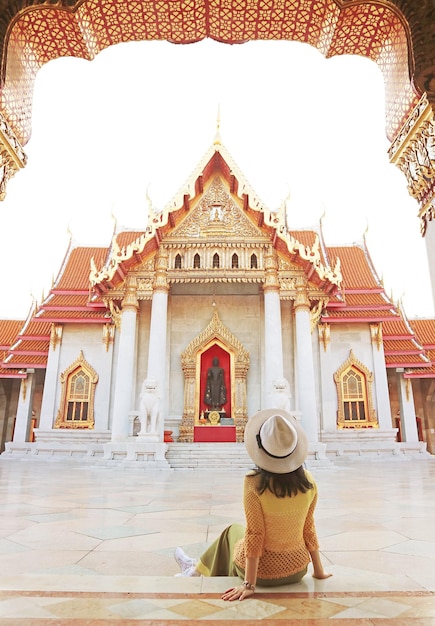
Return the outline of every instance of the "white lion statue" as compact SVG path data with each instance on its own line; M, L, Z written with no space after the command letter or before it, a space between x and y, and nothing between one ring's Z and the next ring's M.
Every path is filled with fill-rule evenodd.
M146 378L143 382L140 395L140 402L139 417L141 425L140 435L148 433L157 433L158 431L159 419L160 411L158 391L158 384L156 380Z
M272 394L273 398L273 407L284 410L290 412L290 400L291 396L289 388L289 383L285 378L282 378L273 380L273 390Z

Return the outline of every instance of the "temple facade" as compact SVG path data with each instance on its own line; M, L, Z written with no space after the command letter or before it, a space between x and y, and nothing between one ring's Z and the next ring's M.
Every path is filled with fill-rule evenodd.
M242 442L246 422L255 411L269 407L285 407L298 415L309 437L311 458L323 459L365 454L422 455L435 452L435 319L409 320L401 307L387 296L370 258L364 238L360 245L327 246L321 228L293 231L287 222L286 206L271 212L257 197L218 136L180 193L159 213L150 206L147 226L141 231L116 227L108 247L82 247L71 243L49 295L22 320L0 320L0 414L3 456L58 454L99 459L151 462L164 465L170 443Z

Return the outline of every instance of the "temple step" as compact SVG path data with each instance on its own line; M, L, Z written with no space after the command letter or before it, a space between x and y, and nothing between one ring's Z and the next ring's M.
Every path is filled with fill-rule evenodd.
M175 470L194 469L207 470L220 468L246 470L252 469L254 465L247 453L243 443L209 442L205 443L172 443L168 444L168 450L166 453L166 458L171 468Z

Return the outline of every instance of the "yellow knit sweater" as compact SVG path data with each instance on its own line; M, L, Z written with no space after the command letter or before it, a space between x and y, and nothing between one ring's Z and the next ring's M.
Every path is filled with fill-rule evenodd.
M298 492L297 496L278 498L267 490L260 496L257 489L259 477L249 473L244 480L244 504L246 520L246 530L244 538L236 543L234 550L234 561L243 571L245 567L245 557L259 557L258 579L275 579L284 578L304 569L310 561L309 552L319 548L314 521L314 511L317 500L317 487L310 473L306 473L314 488L304 493Z

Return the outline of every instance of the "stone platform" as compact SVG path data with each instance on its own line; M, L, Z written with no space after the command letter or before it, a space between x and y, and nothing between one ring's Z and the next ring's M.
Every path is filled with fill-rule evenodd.
M175 578L178 568L172 554L177 545L196 558L225 527L232 522L244 523L242 496L244 470L171 472L132 470L124 472L119 465L93 467L71 458L66 469L61 458L44 464L31 457L0 458L0 624L7 626L37 625L76 626L102 625L181 626L217 626L221 624L311 626L433 626L435 622L435 457L422 456L418 462L411 458L352 462L313 468L319 491L319 500L315 516L324 566L334 577L316 582L309 573L299 584L273 589L259 588L252 599L229 604L220 599L222 592L238 580L230 578Z

